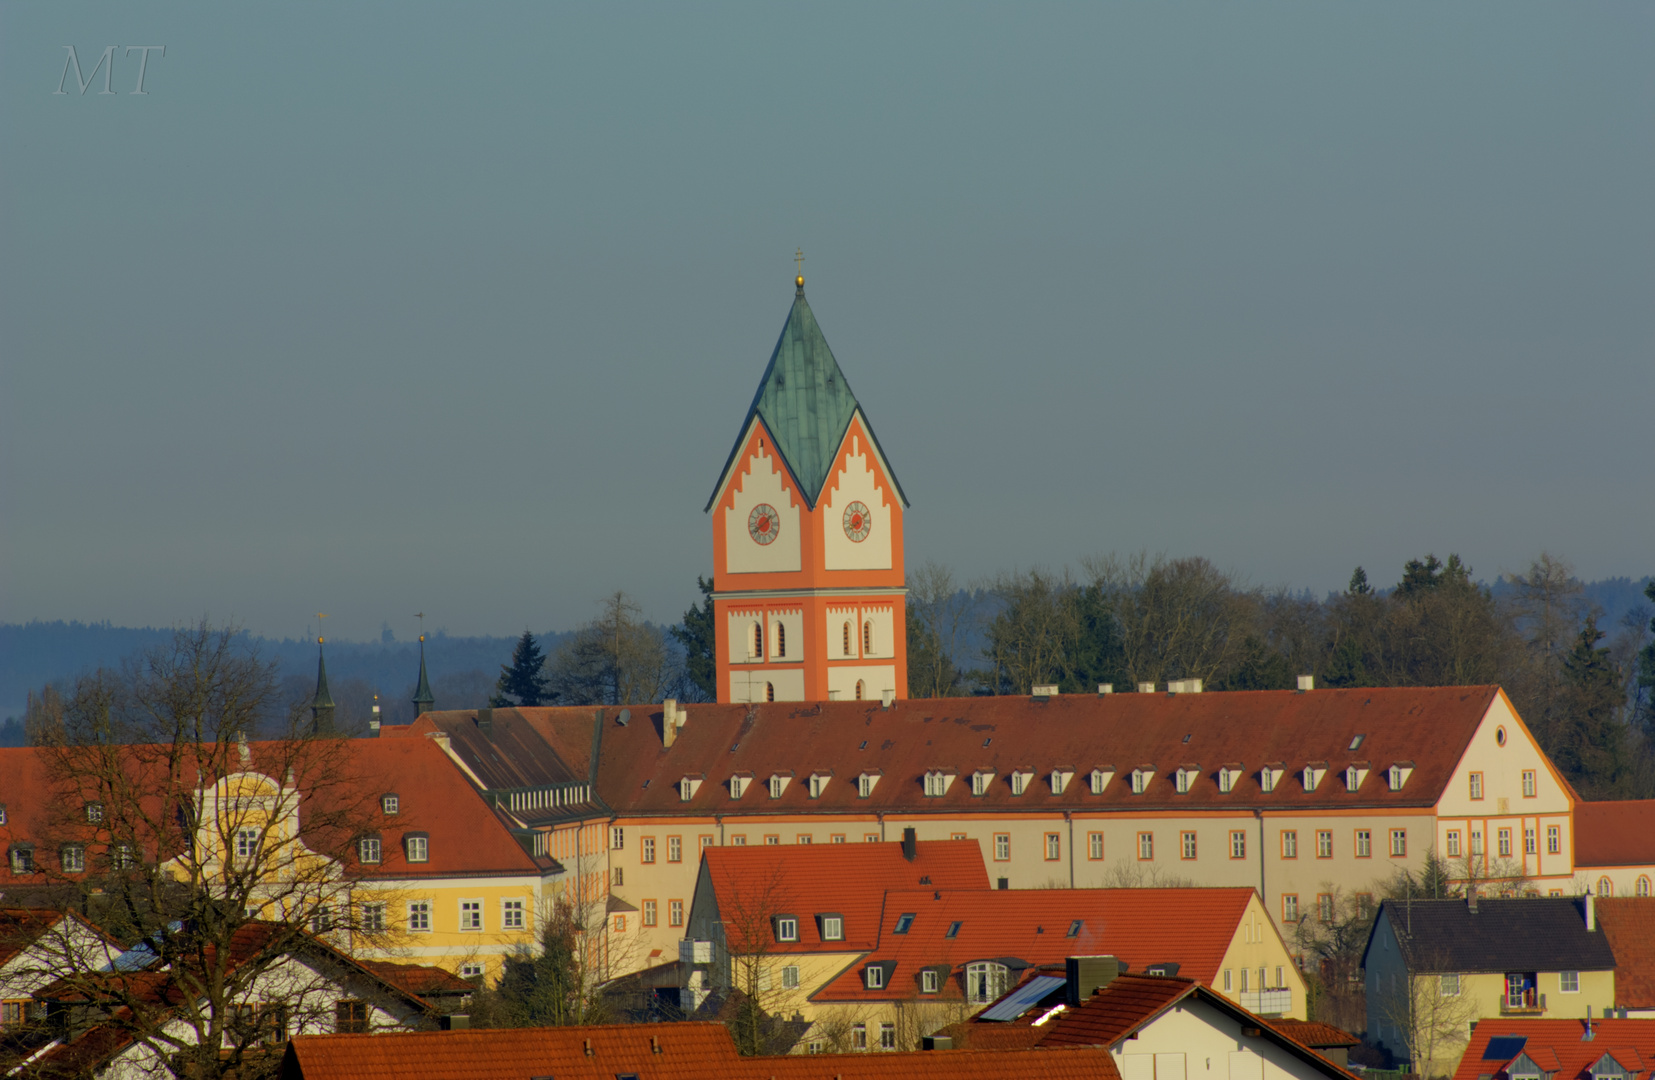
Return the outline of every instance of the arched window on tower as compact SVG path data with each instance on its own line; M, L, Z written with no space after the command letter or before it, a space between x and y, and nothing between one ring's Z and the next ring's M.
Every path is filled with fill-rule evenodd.
M863 680L858 680L855 685L854 695L856 700L862 700L865 696L865 685Z
M843 625L842 640L842 655L848 657L852 655L852 629L850 621L847 620Z
M755 621L752 627L749 646L749 658L755 659L763 657L763 632L762 625Z
M766 702L775 702L775 691L773 683L768 682L765 684Z
M778 658L786 656L785 624L778 622L776 630L777 636L777 644L776 655Z
M864 655L871 655L873 652L873 626L871 620L865 622L863 626L863 649Z

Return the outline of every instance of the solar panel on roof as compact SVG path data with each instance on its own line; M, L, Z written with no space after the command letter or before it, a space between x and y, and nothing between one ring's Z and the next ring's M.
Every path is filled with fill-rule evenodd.
M1013 1021L1035 1005L1048 994L1065 985L1066 979L1062 977L1046 976L1037 976L979 1015L980 1020L1007 1022Z
M1512 1059L1522 1052L1526 1044L1526 1036L1497 1036L1490 1039L1483 1054L1483 1060L1497 1060L1504 1061Z

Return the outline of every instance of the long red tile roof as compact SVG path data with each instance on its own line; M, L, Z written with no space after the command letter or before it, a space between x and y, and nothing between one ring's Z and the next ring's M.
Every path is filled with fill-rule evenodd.
M1608 942L1615 959L1615 1005L1648 1010L1655 1007L1655 897L1626 897L1622 898L1595 898L1594 905L1597 926Z
M955 891L907 890L886 893L878 948L813 996L813 1000L881 1000L915 995L923 968L947 965L950 970L938 997L960 998L964 964L1010 957L1032 965L1060 963L1069 955L1115 955L1138 971L1156 963L1177 963L1179 976L1212 984L1254 891L1248 888L1194 888L1190 889L1067 889ZM863 971L870 963L895 963L882 990L864 989ZM911 914L914 919L905 934L894 933L899 920Z
M1599 802L1578 802L1575 807L1574 850L1576 867L1580 869L1655 865L1655 800L1626 800Z
M1631 1073L1647 1070L1655 1059L1655 1019L1595 1019L1484 1019L1477 1024L1451 1080L1478 1080L1483 1076L1509 1080L1506 1067L1517 1055L1504 1051L1515 1044L1497 1045L1494 1056L1489 1056L1489 1041L1511 1036L1524 1040L1521 1050L1550 1072L1555 1070L1555 1080L1590 1080L1590 1067L1608 1052ZM1584 1038L1589 1022L1594 1037L1589 1041ZM1627 1060L1636 1054L1639 1060Z
M746 952L743 934L754 932L770 933L769 916L781 914L794 915L799 921L799 941L781 944L768 937L764 947L771 952L848 952L869 950L879 941L881 907L887 890L919 887L939 889L987 889L989 884L979 845L972 840L917 841L914 861L905 859L901 842L706 848L703 871L708 877L733 951ZM843 941L823 941L815 915L836 914L842 917ZM692 910L691 923L699 916Z
M1176 694L1059 695L1046 700L1010 696L900 700L888 707L863 701L690 705L672 748L663 747L661 707L632 706L623 725L619 709L559 708L516 710L577 773L597 745L596 797L605 806L631 814L683 815L836 812L969 813L973 808L1084 809L1424 807L1436 804L1480 721L1501 692L1493 686ZM416 730L461 730L473 713L427 713ZM926 796L923 776L931 770L950 770L956 777L944 796ZM1368 762L1372 768L1358 792L1346 792L1341 775L1345 763ZM1327 762L1329 773L1314 792L1304 791L1298 777L1306 762ZM1384 780L1389 765L1403 761L1414 770L1401 791L1391 791ZM1259 768L1277 762L1287 773L1272 793L1261 790ZM1131 792L1130 772L1142 764L1154 765L1154 778L1142 795ZM1240 763L1243 775L1227 794L1217 787L1218 766ZM1200 769L1191 791L1176 793L1173 772L1188 763ZM795 778L780 798L771 799L762 780L789 771ZM973 796L969 775L980 768L995 773L986 795ZM1103 794L1093 794L1087 780L1093 768L1115 770ZM1035 774L1023 794L1013 795L1009 774L1025 767ZM738 772L756 778L741 798L733 798L727 781ZM860 797L856 780L865 770L882 773L868 798ZM682 800L677 783L687 775L706 778L689 801ZM815 770L833 774L815 799L804 779ZM1055 768L1075 773L1061 794L1053 793L1049 778Z

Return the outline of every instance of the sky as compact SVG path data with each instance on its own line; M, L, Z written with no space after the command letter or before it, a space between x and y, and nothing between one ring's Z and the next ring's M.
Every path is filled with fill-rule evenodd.
M578 626L617 588L657 621L677 620L712 564L707 501L790 306L797 248L813 310L908 494L907 557L947 565L961 581L1115 551L1203 555L1257 585L1338 590L1358 563L1383 584L1413 555L1460 553L1485 580L1552 550L1588 578L1655 571L1651 422L1655 409L1655 7L1646 3L1140 4L9 4L0 15L0 622L71 619L163 626L206 616L281 638L311 632L318 611L344 639L429 629L500 634Z

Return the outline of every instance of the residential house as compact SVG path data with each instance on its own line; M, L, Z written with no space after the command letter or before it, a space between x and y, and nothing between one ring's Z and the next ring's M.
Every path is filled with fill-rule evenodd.
M1472 1034L1451 1080L1632 1080L1645 1075L1655 1062L1655 1019L1548 1019L1511 1017L1481 1021Z
M1575 856L1577 882L1571 893L1580 893L1590 889L1599 899L1615 897L1649 897L1655 894L1655 823L1655 799L1598 802L1578 802L1575 809L1576 829Z
M1616 959L1606 935L1596 927L1592 898L1479 899L1473 892L1471 898L1382 902L1363 954L1369 1040L1429 1075L1445 1071L1461 1052L1472 1023L1485 1019L1586 1017L1595 1006L1600 1014L1616 1002Z
M910 888L886 892L877 945L809 996L818 1018L834 1014L853 1027L853 1045L908 1047L938 1029L971 1014L1030 977L1050 979L1054 964L1059 982L1068 955L1108 952L1133 970L1190 977L1254 1012L1305 1018L1305 985L1287 947L1252 889L935 890Z
M1309 1047L1340 1066L1348 1066L1349 1050L1360 1045L1360 1040L1355 1036L1329 1024L1313 1021L1282 1018L1269 1020L1270 1025L1295 1041Z
M223 1031L225 1051L253 1060L279 1052L290 1035L323 1032L378 1032L436 1028L439 1011L405 986L405 981L430 981L419 971L403 971L393 964L373 971L320 938L278 923L252 922L239 927L229 945L230 955L222 967L210 955L199 968L186 961L165 965L153 962L154 952L142 945L117 959L109 971L63 979L35 991L34 998L45 1006L44 1022L31 1028L28 1040L8 1047L8 1065L34 1077L94 1077L105 1080L150 1077L160 1070L162 1057L196 1042L207 1024ZM235 989L236 1013L231 1017L214 1017L210 999L199 990L208 971L222 974Z
M1057 1080L1121 1080L1111 1057L1092 1048L936 1053L849 1054L816 1056L740 1056L727 1026L715 1023L686 1022L627 1025L490 1030L465 1030L414 1034L299 1036L290 1041L281 1065L282 1080L489 1080L501 1077L554 1077L563 1080L705 1080L825 1080L1021 1080L1032 1075Z
M84 969L111 962L123 949L119 944L76 913L48 909L0 907L0 1030L16 1029L35 1017L37 1010L32 999L34 992L55 981L68 964Z
M1614 1007L1618 1017L1655 1018L1655 897L1620 897L1594 898L1593 909L1597 927L1606 939L1615 958Z
M703 847L889 842L913 827L921 840L965 838L977 843L996 885L1088 888L1177 877L1205 886L1258 888L1278 926L1331 914L1336 894L1372 893L1399 867L1417 871L1434 850L1458 877L1505 879L1548 892L1574 891L1575 799L1501 691L1495 686L1202 693L1182 684L1179 692L914 700L558 708L426 713L412 726L385 729L385 742L432 735L517 826L546 832L548 851L591 857L594 824L603 832L602 874L621 973L672 958L680 933L663 918L645 922L642 900L689 896Z
M1265 1076L1298 1080L1350 1080L1351 1074L1334 1061L1193 979L1122 972L1114 956L1078 956L1067 959L1064 976L1029 981L982 1011L970 1021L950 1027L944 1037L954 1045L971 1049L1027 1047L1046 1049L1098 1046L1107 1050L1124 1080L1263 1080Z

